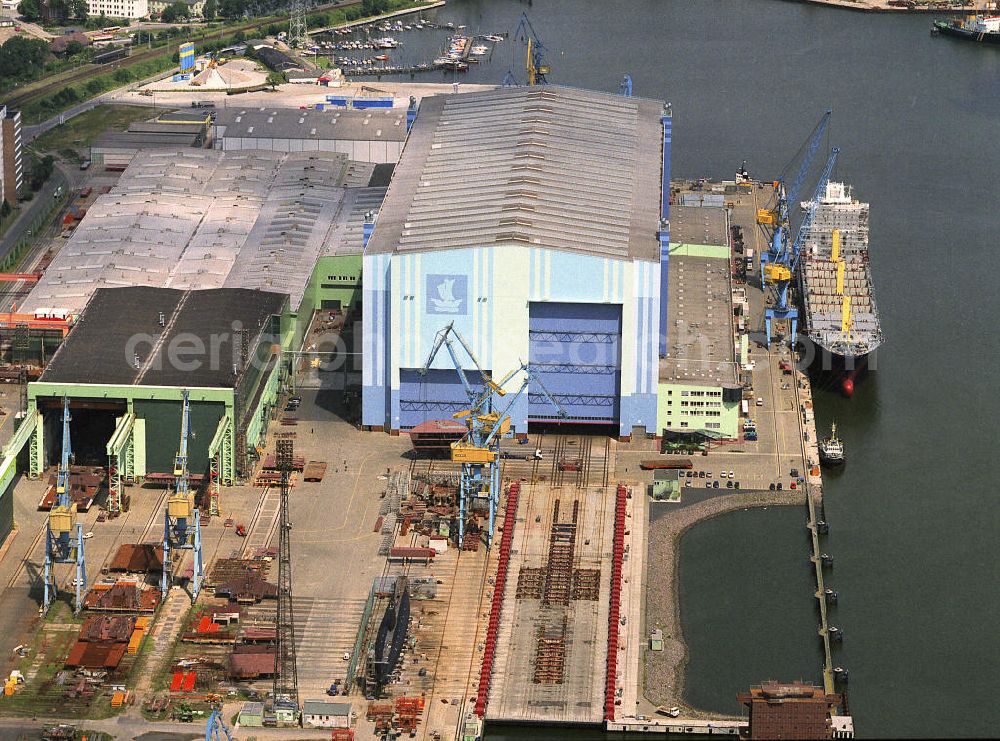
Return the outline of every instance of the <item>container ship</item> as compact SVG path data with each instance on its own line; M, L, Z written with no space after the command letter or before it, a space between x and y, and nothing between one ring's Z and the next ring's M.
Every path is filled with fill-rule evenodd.
M846 396L853 395L855 378L867 367L868 355L884 342L870 272L868 244L869 230L869 204L854 200L850 187L840 182L829 182L820 200L802 205L814 210L811 224L804 237L801 268L798 272L804 313L805 333L816 349L816 359L822 371L829 371L836 375Z
M981 43L1000 44L1000 15L984 16L980 14L963 19L955 19L944 21L936 21L931 32L947 35Z
M400 576L396 580L392 597L379 626L374 647L374 658L373 677L379 692L388 684L399 659L407 633L410 613L408 583L406 577Z

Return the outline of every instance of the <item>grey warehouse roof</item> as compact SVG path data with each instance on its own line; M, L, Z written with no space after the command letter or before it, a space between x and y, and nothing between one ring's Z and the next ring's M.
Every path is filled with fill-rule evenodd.
M195 149L173 150L147 150L133 160L111 193L100 196L21 305L24 312L49 307L79 311L97 288L142 285L183 289L250 288L287 292L297 308L318 258L324 254L361 254L363 211L378 207L385 189L367 187L375 165L350 161L342 154L327 152L286 153L250 150L234 152Z
M670 242L675 244L710 245L725 246L729 244L727 231L728 225L725 208L720 207L670 205Z
M339 716L350 715L352 708L349 703L337 703L318 700L305 700L303 704L303 715L334 715Z
M266 328L269 318L281 313L288 299L286 294L245 289L221 289L202 291L185 291L163 288L133 287L97 290L78 321L50 361L41 378L44 382L229 388L234 387L233 358L238 357L240 337L233 329L236 322L254 339ZM205 352L200 354L190 352L192 342L204 344ZM177 356L182 363L171 362L171 346L180 349ZM183 364L199 361L199 368L186 368ZM161 311L164 316L163 327L158 320Z
M217 137L329 140L378 141L404 141L406 137L406 110L328 110L273 108L229 108L218 111L216 119Z
M659 260L658 238L662 157L661 102L554 86L545 86L423 98L416 121L395 171L368 250L375 253L451 249L495 243L517 243L628 259Z
M196 147L201 137L200 133L188 127L183 131L172 131L166 130L154 132L146 131L106 132L98 136L92 144L92 152L110 148L163 148Z
M735 358L732 300L730 284L730 262L722 259L671 255L669 263L668 296L667 356L659 360L659 377L661 381L711 386L735 385L739 379Z

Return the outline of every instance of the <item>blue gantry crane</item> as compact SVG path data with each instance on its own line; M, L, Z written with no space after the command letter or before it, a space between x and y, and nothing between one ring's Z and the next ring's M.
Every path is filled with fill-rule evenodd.
M229 741L233 741L233 738L228 728L225 724L222 714L221 709L217 707L213 709L206 723L205 741L222 741L223 737Z
M799 228L791 250L791 271L794 276L798 265L805 235L811 227L816 205L823 196L832 174L833 169L840 151L839 147L833 147L818 181L808 207Z
M833 168L840 150L834 146L831 151L816 187L802 222L799 226L795 239L790 247L784 246L781 260L775 261L768 266L770 272L768 278L774 289L775 303L765 310L765 321L768 341L770 345L772 323L774 319L791 318L791 333L790 342L794 343L797 319L797 312L789 303L789 286L797 271L804 237L811 225L816 202L821 198L832 173Z
M795 202L804 183L828 126L832 111L827 110L818 122L804 147L804 154L795 178L790 186L786 186L783 177L775 182L775 205L771 208L760 209L757 214L757 223L771 230L768 250L760 255L761 277L762 287L770 286L772 290L771 305L765 309L765 323L768 347L772 340L772 329L774 320L790 320L789 342L793 344L796 336L798 312L788 301L788 289L793 273L793 254L789 236L790 230L790 204Z
M197 598L203 576L203 559L200 526L200 513L195 503L194 493L190 486L190 477L188 463L188 445L190 434L190 403L188 389L183 389L180 441L173 472L175 477L174 491L168 497L164 520L163 551L163 567L161 581L161 590L165 598L172 583L172 564L171 551L175 549L189 549L193 551L192 601Z
M438 333L428 358L420 372L425 376L441 347L445 347L460 379L469 402L469 408L456 412L452 417L466 421L467 431L462 438L451 445L451 460L461 464L460 483L458 497L459 510L457 543L460 548L464 545L466 515L474 499L487 500L489 520L486 536L487 547L491 546L500 492L500 440L510 433L511 424L509 411L533 381L546 399L556 407L560 416L566 416L564 411L526 364L522 363L499 381L495 381L481 366L472 349L451 322ZM460 343L482 382L482 388L478 389L471 384L451 338L453 337ZM524 374L521 385L500 409L495 408L494 398L507 396L505 386L520 373Z
M70 498L70 463L72 454L70 432L71 415L68 397L63 397L63 411L62 448L56 483L55 500L49 514L46 526L46 543L43 576L43 611L47 612L58 593L54 573L54 564L76 564L74 584L76 596L74 608L77 613L82 609L82 597L87 585L84 548L83 525L77 521L77 506Z

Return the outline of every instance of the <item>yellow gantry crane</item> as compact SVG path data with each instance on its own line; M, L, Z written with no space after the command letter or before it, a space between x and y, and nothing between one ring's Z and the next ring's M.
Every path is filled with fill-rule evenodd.
M516 41L526 44L527 50L525 65L528 86L533 86L541 84L547 84L547 76L551 71L550 67L543 63L543 54L545 47L531 24L526 13L522 12L517 26L511 37ZM519 85L513 71L513 60L511 67L505 76L502 84L506 87Z
M511 433L511 419L508 412L533 381L537 390L558 409L559 416L565 417L565 411L543 386L540 379L532 375L528 365L523 362L497 382L482 369L472 349L455 327L451 322L438 333L431 351L420 372L422 376L428 372L439 350L445 346L470 402L468 408L455 412L453 418L465 420L467 431L463 438L451 444L451 461L462 464L458 497L459 512L457 545L460 549L464 543L466 514L474 499L486 500L488 504L489 524L486 534L487 548L491 545L500 493L500 440ZM452 337L460 343L482 382L482 389L478 390L472 386L460 361ZM509 395L505 386L518 375L524 373L520 387L505 402L502 409L494 408L495 400Z

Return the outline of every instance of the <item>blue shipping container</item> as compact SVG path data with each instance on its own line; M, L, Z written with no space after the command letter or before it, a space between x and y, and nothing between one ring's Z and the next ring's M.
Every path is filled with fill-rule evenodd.
M393 108L393 98L355 98L353 101L353 106L355 109L378 108Z

